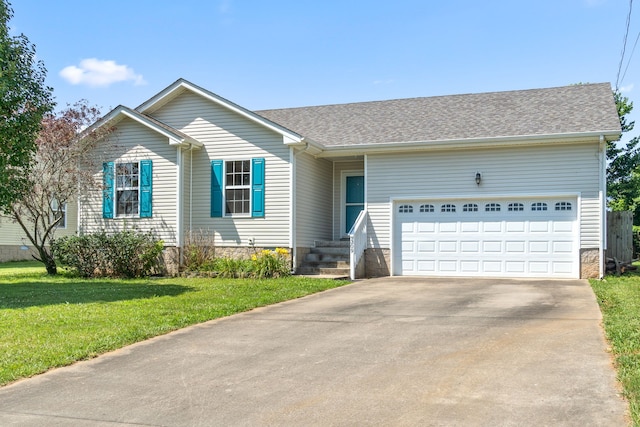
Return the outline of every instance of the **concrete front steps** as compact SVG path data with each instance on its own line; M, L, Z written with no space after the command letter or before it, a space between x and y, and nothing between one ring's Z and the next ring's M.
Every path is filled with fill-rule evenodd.
M315 241L315 246L306 255L299 268L297 269L296 274L300 275L319 276L330 276L336 278L349 278L350 274L350 268L349 261L350 257L349 250L350 241L346 240L338 241Z

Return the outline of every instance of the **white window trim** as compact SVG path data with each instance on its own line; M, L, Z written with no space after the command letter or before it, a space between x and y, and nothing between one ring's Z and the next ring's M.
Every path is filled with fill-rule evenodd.
M114 213L114 218L139 218L140 214L140 193L141 177L140 162L132 160L130 161L121 161L114 164L114 207L113 211ZM118 191L131 191L135 189L138 193L138 197L137 212L128 214L119 214L118 209ZM119 187L118 176L118 167L127 164L137 164L138 170L138 187Z
M54 216L54 221L55 219L55 215L58 211L63 213L63 221L62 221L56 225L56 228L61 229L66 229L67 227L67 203L63 203L61 207L56 199L52 200L51 206ZM57 208L57 210L54 206L54 202L56 204Z
M252 201L253 193L252 189L253 177L253 163L252 159L243 158L241 159L233 159L223 160L223 184L222 199L223 217L234 218L252 218L252 207L253 199ZM237 162L240 161L249 161L249 184L245 186L227 186L227 166L228 162ZM227 213L227 189L249 189L249 208L247 213Z

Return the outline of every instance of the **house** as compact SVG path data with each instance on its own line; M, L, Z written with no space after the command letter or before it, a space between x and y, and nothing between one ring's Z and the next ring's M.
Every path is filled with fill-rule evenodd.
M33 255L38 255L20 225L12 220L8 217L0 215L0 262L27 260L33 260ZM62 217L62 219L55 229L55 236L58 237L66 236L75 234L77 229L77 216L78 210L76 204L64 204L56 208Z
M605 242L605 143L619 138L621 130L610 84L586 84L554 88L420 98L259 111L251 111L181 78L135 109L120 106L109 112L97 126L115 125L112 153L96 176L104 180L103 188L80 199L77 230L84 233L102 229L113 230L134 226L157 233L177 260L190 230L210 230L219 254L245 254L252 248L290 248L293 268L300 271L302 263L322 260L312 255L317 242L349 240L351 276L403 275L584 278L602 276Z

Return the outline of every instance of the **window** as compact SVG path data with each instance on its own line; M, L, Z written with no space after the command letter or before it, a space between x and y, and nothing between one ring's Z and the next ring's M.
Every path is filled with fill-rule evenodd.
M211 160L211 217L235 216L246 217L265 217L264 197L265 177L265 158L255 158L248 160Z
M110 162L103 163L103 218L128 217L139 217L143 218L152 216L152 160L142 160L138 162L124 162L120 163Z
M399 213L413 213L413 206L409 205L400 205L399 208Z
M135 163L120 163L116 165L116 216L129 216L138 215L139 205L139 165L136 161Z
M521 203L509 203L508 206L508 211L511 212L515 212L524 211L524 205Z
M497 212L501 211L501 205L497 203L489 203L485 205L485 211L488 212Z
M441 207L441 212L456 212L456 206L453 204L443 204Z
M225 215L250 215L251 171L251 164L250 160L245 160L241 161L225 161Z
M420 206L420 213L433 213L434 211L434 206L430 204L424 204Z
M532 203L531 208L532 211L547 211L547 204L543 202L534 202L536 203Z
M67 227L66 215L67 209L67 203L59 204L58 200L54 198L51 203L51 210L53 213L53 220L60 220L56 225L57 228L61 228L63 229Z
M557 202L555 205L555 210L558 211L570 211L572 210L572 206L570 202Z
M478 210L478 205L474 203L471 203L463 205L463 212L477 212Z

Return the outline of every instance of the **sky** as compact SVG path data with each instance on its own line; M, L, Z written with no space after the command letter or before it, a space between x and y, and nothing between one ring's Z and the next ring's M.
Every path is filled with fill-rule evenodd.
M84 99L106 112L120 104L135 108L181 77L251 110L343 103L415 97L553 87L583 82L616 84L640 108L640 48L632 51L640 31L640 1L633 6L623 67L618 75L630 0L393 0L113 0L98 2L83 0L10 0L15 14L10 24L12 34L25 34L36 47L37 57L47 66L47 84L52 87L59 107ZM636 110L631 118L640 117Z

